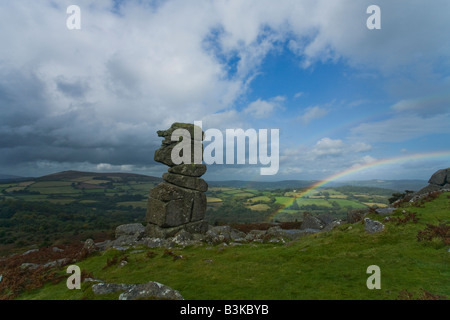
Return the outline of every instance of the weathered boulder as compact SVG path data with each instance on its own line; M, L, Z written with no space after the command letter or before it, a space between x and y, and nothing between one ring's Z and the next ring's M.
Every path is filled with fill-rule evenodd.
M158 130L157 133L159 137L163 137L164 139L162 142L163 145L168 145L173 144L179 141L172 141L172 135L174 131L178 129L182 129L187 130L188 134L187 135L181 134L182 137L185 138L197 141L202 141L204 138L204 133L201 128L193 124L188 123L184 123L174 122L169 129L165 130Z
M157 131L158 136L163 137L162 145L159 149L155 151L154 160L172 167L177 165L172 161L172 151L177 144L185 139L189 139L190 149L191 147L191 152L190 163L196 163L195 155L194 151L198 150L203 151L202 142L204 137L204 133L201 128L192 124L184 123L175 123L167 130L163 130ZM186 132L180 132L180 138L176 141L172 141L172 136L173 132L178 129L183 129L188 131ZM203 159L202 154L200 160Z
M120 225L116 228L115 233L115 237L118 238L121 236L132 236L136 238L138 238L142 236L145 230L145 227L140 223L131 223L133 224L128 224Z
M420 190L415 193L412 197L410 201L412 202L417 200L426 195L432 192L441 191L450 191L450 168L442 169L435 172L430 178L428 182L429 184Z
M145 233L146 237L167 239L168 238L173 237L182 230L186 230L188 232L192 234L205 234L208 230L208 223L202 219L201 221L191 222L181 225L173 227L163 227L150 223L147 225Z
M171 173L194 177L199 177L206 173L207 167L206 169L206 165L202 164L196 164L193 163L189 164L183 164L172 167L167 170Z
M325 226L325 224L318 218L312 215L311 213L305 212L303 215L303 219L302 224L300 229L318 229L320 230L324 228Z
M430 184L441 186L443 186L448 183L450 183L450 168L446 168L448 169L443 169L439 170L432 175L428 182Z
M87 239L84 244L82 251L86 251L87 253L91 253L97 250L97 249L93 240L94 239Z
M382 232L383 231L385 227L381 222L374 220L368 219L370 218L366 218L364 219L365 231L371 234L376 233Z
M210 226L208 230L205 235L205 240L210 243L215 244L226 242L226 243L231 242L240 242L245 241L246 234L229 226Z
M202 179L197 177L186 176L179 174L169 173L169 172L163 174L162 178L166 181L170 183L181 187L199 191L201 192L205 192L208 190L208 186L206 182Z
M191 216L193 204L193 200L188 198L176 200L174 200L167 202L152 198L149 198L147 208L147 220L150 224L154 224L161 227L175 227L189 222Z
M99 295L114 293L118 292L122 292L119 297L119 300L136 300L141 299L164 300L183 300L182 295L177 291L167 286L160 283L153 281L141 284L126 284L104 283L97 283L92 286L92 290L94 294Z
M146 283L134 285L119 296L119 300L141 300L145 299L158 300L184 300L183 296L178 291L160 283L153 281L151 281Z

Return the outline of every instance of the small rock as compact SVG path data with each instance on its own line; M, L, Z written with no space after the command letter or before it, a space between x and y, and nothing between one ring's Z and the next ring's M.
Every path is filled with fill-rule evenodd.
M134 300L147 299L176 300L185 300L182 296L178 291L160 283L154 281L150 281L150 282L142 284L134 285L119 296L119 300Z
M57 247L53 247L52 250L54 252L64 252L64 250Z
M132 224L128 224L120 225L116 228L115 233L115 235L116 239L122 236L131 236L135 238L137 240L143 235L145 231L145 227L140 223L134 223Z
M40 250L38 249L33 249L29 250L23 253L22 256L23 256L27 255L31 253L37 252Z
M128 263L128 261L124 260L122 260L119 265L120 269L121 268L127 265Z
M377 214L382 215L389 215L393 213L395 209L396 208L379 208L375 210Z
M129 247L127 246L120 246L116 245L111 248L118 250L119 251L125 251L129 249Z
M130 284L123 284L103 283L97 283L92 286L92 290L94 294L98 295L105 294L113 293L123 291L121 292L128 290L134 285Z
M84 249L85 249L90 253L96 251L96 247L94 241L91 239L87 239L84 244L83 250Z
M3 275L0 274L0 283L1 283L3 279Z
M82 281L85 282L102 282L101 280L93 278L86 278Z
M31 263L22 263L19 268L23 270L34 270L40 267L40 265L39 264Z
M369 219L370 218L366 218L364 219L365 225L365 231L372 234L373 233L378 233L383 231L385 227L381 222Z
M189 244L192 239L192 235L188 232L184 230L179 231L176 235L172 240L172 241L181 246L185 246Z
M67 258L63 258L53 261L49 262L43 265L45 267L59 267L65 265L69 263L69 259Z

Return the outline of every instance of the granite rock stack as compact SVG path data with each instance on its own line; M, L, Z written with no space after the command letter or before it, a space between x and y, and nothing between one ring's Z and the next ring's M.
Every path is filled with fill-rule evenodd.
M207 202L205 193L208 189L208 185L201 177L206 171L206 164L194 164L194 154L195 146L200 146L199 150L203 150L201 146L204 134L199 127L194 126L193 124L179 123L174 123L168 130L158 131L158 136L163 137L164 139L160 148L155 151L154 160L169 166L168 172L164 173L162 177L164 181L154 188L150 190L148 201L146 219L148 223L146 232L148 236L162 238L172 237L182 230L184 230L192 234L198 233L203 234L208 230L208 223L204 220ZM182 141L186 143L185 139L190 139L191 151L191 164L184 163L177 165L173 162L171 157L172 151L176 145ZM172 133L177 129L185 129L187 134L180 137L180 141L171 141Z

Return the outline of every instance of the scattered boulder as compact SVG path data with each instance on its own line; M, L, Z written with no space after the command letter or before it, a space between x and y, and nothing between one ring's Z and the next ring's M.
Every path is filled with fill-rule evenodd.
M85 242L82 250L84 251L88 251L86 252L91 253L97 250L96 246L93 240L91 239L87 239Z
M235 242L240 242L245 241L246 234L229 226L211 226L207 232L206 231L205 240L209 243L216 244L226 242L224 243Z
M364 221L365 227L365 231L371 234L376 233L382 232L383 231L385 227L381 222L374 220L368 219L370 218L365 218Z
M129 289L134 285L130 284L122 284L106 283L100 282L102 283L97 283L92 286L92 290L94 294L98 295L107 294L118 292L123 292Z
M127 284L101 283L97 283L92 286L92 290L94 294L99 295L114 293L118 292L122 292L119 297L119 300L136 300L140 299L173 300L184 300L181 294L177 291L167 286L153 281L141 284Z
M145 227L140 223L134 223L132 224L128 224L120 225L116 228L115 233L115 237L118 238L122 236L130 236L134 237L138 239L143 235L145 231Z
M303 219L302 224L300 229L304 230L305 229L315 229L320 230L324 228L326 224L317 217L312 215L311 213L305 212L303 215Z
M39 268L40 266L39 264L31 263L22 263L19 268L23 270L35 270Z
M31 253L37 252L40 250L38 249L33 249L29 250L23 253L22 256L23 256L27 255Z
M178 291L157 282L152 281L147 283L135 285L128 289L123 293L119 296L119 300L140 300L144 299L169 300L185 300L182 296Z

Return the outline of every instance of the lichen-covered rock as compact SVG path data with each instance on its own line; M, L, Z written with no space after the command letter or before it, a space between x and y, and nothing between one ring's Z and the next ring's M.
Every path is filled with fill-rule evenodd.
M163 130L157 131L158 136L163 137L162 145L159 149L155 151L154 160L161 163L165 164L171 167L176 166L171 157L173 148L180 142L188 139L190 144L191 152L190 163L195 163L194 149L195 151L199 148L203 151L202 145L201 143L204 137L204 133L201 128L192 124L184 123L175 123L167 130ZM179 131L180 135L179 140L172 141L172 135L176 129L183 129L187 131ZM199 158L203 160L203 157Z
M140 223L135 223L131 224L128 224L120 225L116 228L115 233L115 237L118 238L121 236L132 236L138 238L144 233L145 229L145 227Z
M450 168L442 169L435 172L430 178L428 182L429 184L415 193L412 197L410 201L412 202L418 200L422 197L426 196L428 194L433 192L448 191L450 190Z
M163 174L162 178L166 181L170 183L181 187L199 191L201 192L205 192L208 190L208 186L206 182L202 179L197 177L186 176L179 174L175 174L167 172Z
M302 222L301 229L319 229L319 230L323 229L325 225L321 220L309 213L305 212L303 216L303 220Z
M432 175L428 182L430 184L441 186L443 186L447 183L450 183L450 168L446 168L448 169L443 169L439 170Z
M207 167L206 169L206 165L202 164L196 164L192 163L190 164L183 164L172 167L167 170L171 173L194 177L199 177L206 173Z
M184 300L183 296L178 291L160 283L153 281L151 281L146 283L134 285L119 296L119 300L141 300L145 299L158 300Z
M364 219L365 231L371 234L376 233L382 232L383 231L385 227L381 222L374 220L368 219L370 218L366 218Z

